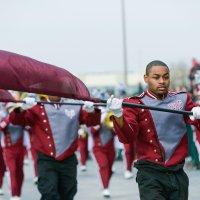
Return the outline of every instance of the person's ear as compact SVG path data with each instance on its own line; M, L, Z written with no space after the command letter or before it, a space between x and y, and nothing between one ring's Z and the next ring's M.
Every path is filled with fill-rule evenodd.
M144 75L144 80L146 84L148 81L148 76L146 75Z

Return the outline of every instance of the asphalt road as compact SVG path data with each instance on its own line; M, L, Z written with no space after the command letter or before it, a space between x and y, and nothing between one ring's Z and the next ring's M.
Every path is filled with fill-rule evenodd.
M97 170L95 163L91 160L89 160L87 166L87 172L82 172L78 169L78 192L74 200L100 200L104 199L101 194L102 190L98 175ZM116 200L139 200L138 188L134 178L129 180L125 180L123 176L123 169L124 169L122 161L116 161L114 166L115 172L111 180L110 186L111 198L109 199ZM32 164L30 163L24 166L25 174L25 181L23 187L22 196L21 200L39 200L40 196L37 190L37 188L33 183L33 171ZM189 196L189 200L200 200L200 170L190 169L191 170L185 169L190 179L190 186L189 188L190 192ZM9 200L9 190L7 178L6 176L4 179L4 184L3 188L5 193L4 196L0 197L0 200ZM136 172L134 170L134 175Z

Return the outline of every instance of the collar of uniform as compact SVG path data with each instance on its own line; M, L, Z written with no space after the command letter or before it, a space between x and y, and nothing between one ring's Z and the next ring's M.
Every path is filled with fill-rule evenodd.
M157 97L150 92L151 91L147 90L146 93L148 96L154 99L157 99Z
M162 99L159 99L153 94L148 90L147 89L146 93L148 96L154 99L160 100ZM168 94L164 96L164 94L162 100L165 99ZM169 93L169 92L168 91L168 93Z

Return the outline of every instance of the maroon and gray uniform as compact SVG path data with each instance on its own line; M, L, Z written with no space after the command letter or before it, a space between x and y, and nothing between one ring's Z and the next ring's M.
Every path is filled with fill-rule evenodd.
M89 126L97 125L100 121L100 110L96 109L94 113L88 113L83 110L81 106L67 105L61 105L39 104L26 111L19 113L16 110L10 114L10 119L16 124L27 125L31 127L32 137L31 137L33 146L38 153L38 160L37 164L38 168L38 189L42 195L42 199L56 200L65 199L72 199L76 193L77 189L77 183L76 179L77 173L77 160L74 153L77 149L78 137L78 129L80 124L85 124Z
M30 109L21 113L14 112L10 115L10 119L17 124L28 125L32 127L31 131L35 134L32 134L32 142L36 150L57 160L62 160L73 154L77 150L78 132L79 124L85 124L91 126L99 122L100 118L100 112L92 113L87 113L86 111L82 110L80 106L63 105L59 106L58 105L40 104L42 105L37 105Z
M188 154L188 145L186 124L194 124L199 130L200 124L200 120L195 120L193 121L186 115L164 112L138 108L131 108L123 107L123 115L124 123L121 129L114 119L114 127L120 141L124 143L128 143L134 141L136 145L137 162L134 164L138 169L136 181L137 180L140 192L140 199L175 199L180 200L188 198L188 180L187 176L183 170L183 167L185 158ZM124 102L142 104L164 108L179 110L184 110L191 111L192 108L196 106L192 101L190 96L186 93L182 92L178 93L169 93L161 100L158 99L148 91L147 91L137 97L133 97L124 99Z
M186 123L189 123L195 125L199 128L200 126L199 120L192 121L188 116L184 116L180 114L176 114L172 113L136 108L128 108L124 107L123 112L124 124L122 128L120 128L114 119L114 124L115 130L121 142L126 143L132 142L134 140L136 143L137 160L147 160L151 162L160 164L167 167L182 163L187 155L188 152ZM167 97L163 100L159 100L147 91L141 95L137 97L133 97L125 99L124 102L142 104L154 106L162 108L174 109L179 110L186 110L190 111L195 105L192 101L190 97L187 93L168 93Z

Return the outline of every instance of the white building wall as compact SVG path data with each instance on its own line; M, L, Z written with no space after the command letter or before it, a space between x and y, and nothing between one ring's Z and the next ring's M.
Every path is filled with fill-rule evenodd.
M120 84L118 83L123 83L123 73L98 73L92 74L93 73L89 74L79 75L79 78L89 87L101 87L112 86L116 86ZM128 84L129 86L134 85L138 85L139 82L143 83L143 75L138 73L134 73L132 72L128 74Z

